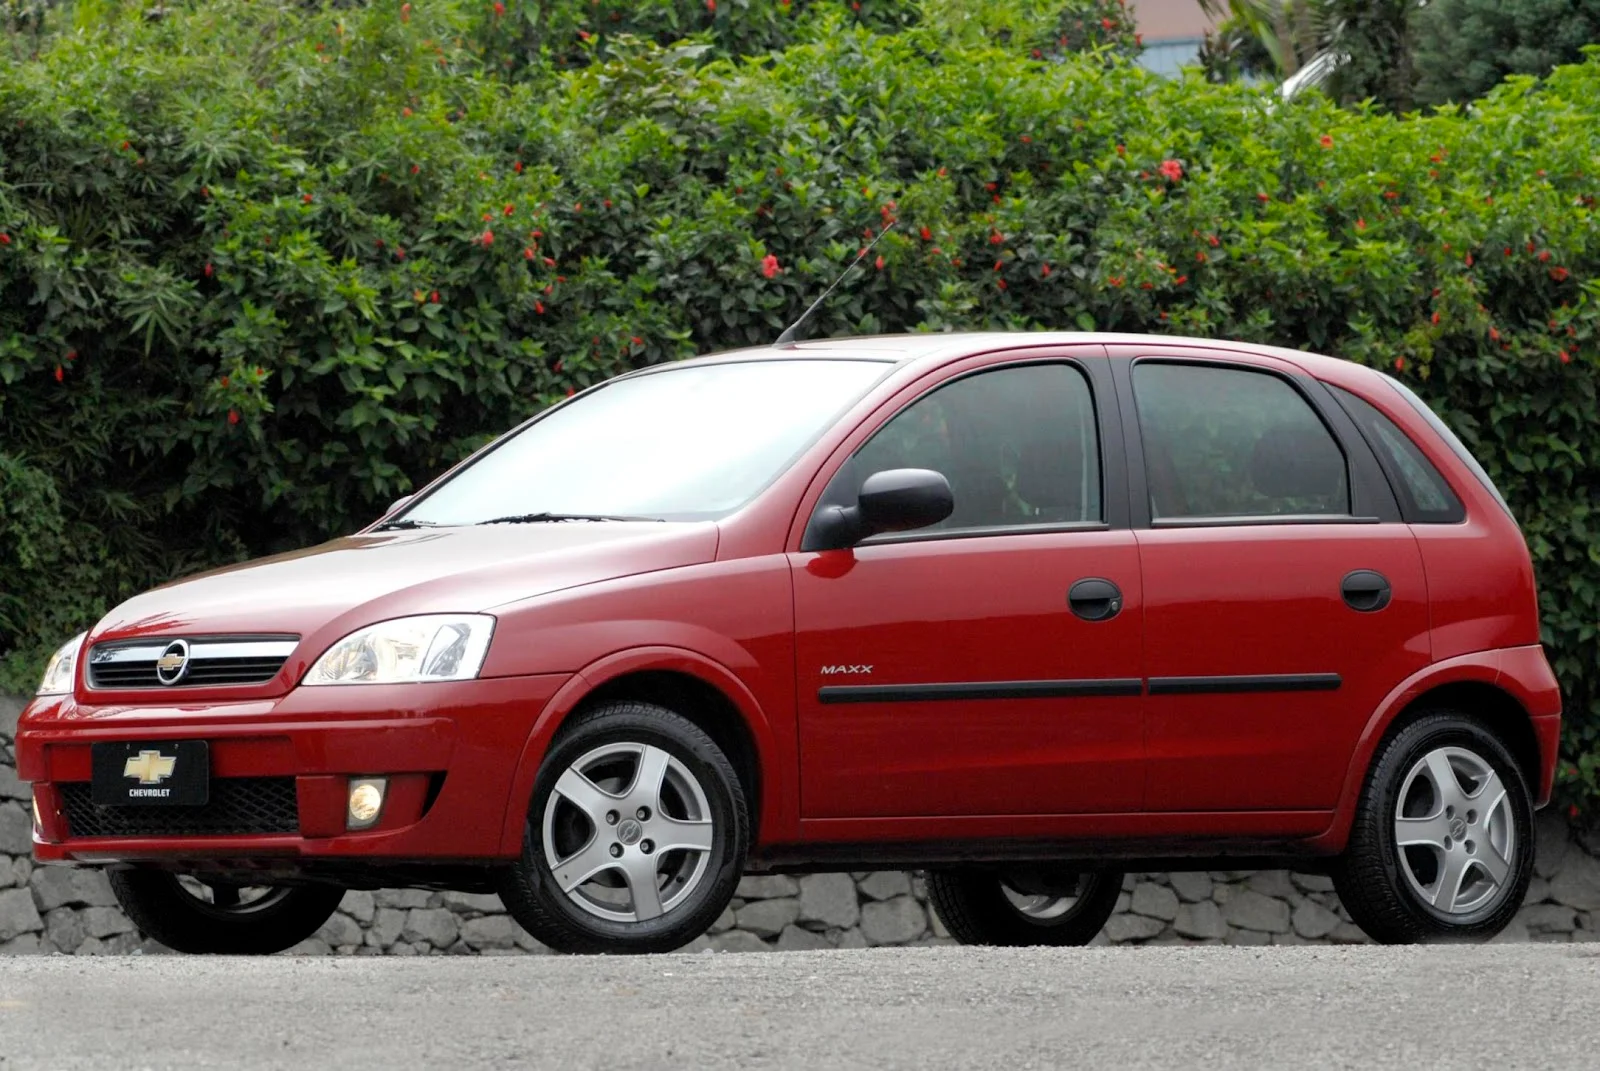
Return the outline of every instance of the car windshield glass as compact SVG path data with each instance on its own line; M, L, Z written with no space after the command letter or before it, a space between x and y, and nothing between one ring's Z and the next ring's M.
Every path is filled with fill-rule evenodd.
M717 518L741 507L772 481L889 367L878 361L798 359L752 361L671 368L614 382L553 411L520 432L490 447L464 469L389 523L413 526L612 519L689 520Z

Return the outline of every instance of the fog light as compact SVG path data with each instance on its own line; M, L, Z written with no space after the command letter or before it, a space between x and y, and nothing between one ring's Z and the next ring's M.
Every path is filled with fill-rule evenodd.
M367 828L374 824L381 814L386 786L386 778L370 778L351 781L347 812L347 830L357 830Z

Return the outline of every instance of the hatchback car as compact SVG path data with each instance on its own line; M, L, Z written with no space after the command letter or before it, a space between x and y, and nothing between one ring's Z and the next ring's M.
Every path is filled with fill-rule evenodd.
M515 918L548 947L575 952L667 951L695 939L725 910L742 872L924 868L933 906L956 939L979 944L1078 944L1093 938L1114 908L1124 869L1325 868L1355 921L1381 942L1494 935L1517 910L1533 870L1532 810L1549 799L1559 731L1560 695L1541 646L1530 554L1502 497L1456 436L1402 383L1345 361L1259 346L1161 337L991 334L890 337L787 345L647 368L588 389L505 434L357 535L180 581L127 601L55 655L17 733L19 773L33 784L37 860L107 866L120 903L143 930L180 951L275 952L316 932L348 889L399 886L498 892Z

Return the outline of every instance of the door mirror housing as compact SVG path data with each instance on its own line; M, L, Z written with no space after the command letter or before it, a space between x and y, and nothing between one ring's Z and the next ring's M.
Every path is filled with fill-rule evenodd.
M393 501L383 515L383 517L388 517L394 515L405 507L415 498L415 494L409 494Z
M935 524L950 516L954 507L953 493L946 477L937 471L925 469L894 469L873 473L862 482L855 506L827 506L816 518L817 549L845 549L877 534L913 530Z

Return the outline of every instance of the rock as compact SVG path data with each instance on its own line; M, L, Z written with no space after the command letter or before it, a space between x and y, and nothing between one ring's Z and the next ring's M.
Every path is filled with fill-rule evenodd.
M0 942L7 942L23 934L38 932L44 928L44 923L35 906L32 894L26 889L10 889L0 893Z
M45 934L54 947L64 953L73 953L89 936L83 921L73 908L61 907L50 911L45 916Z
M746 875L740 879L735 895L748 900L793 897L800 891L794 878L784 875Z
M44 953L48 950L41 946L38 936L33 933L27 933L8 941L0 941L0 956L13 955L31 955Z
M1339 925L1328 935L1327 940L1341 944L1371 944L1371 938L1363 931L1352 923L1341 921Z
M375 906L410 910L409 909L426 908L430 902L430 894L427 890L409 889L383 889L375 894Z
M31 802L32 795L31 786L17 777L14 768L8 763L0 762L0 799L13 799L27 803Z
M402 910L381 907L376 909L374 919L368 931L368 942L384 946L390 945L399 939L406 921L406 914Z
M331 953L330 947L323 941L316 937L310 937L288 949L287 954L297 956L325 956Z
M441 895L441 905L457 912L465 911L483 914L500 913L504 911L504 905L497 894L479 894L455 892L446 892Z
M1183 902L1197 902L1210 899L1212 892L1212 880L1206 872L1175 872L1170 875L1170 885Z
M887 901L867 903L861 910L861 933L871 945L904 944L921 936L927 930L927 916L924 907L910 896L901 896Z
M365 935L358 921L340 911L330 917L317 932L316 936L332 947L359 945L363 942Z
M1510 924L1497 936L1491 939L1490 943L1498 944L1526 942L1530 940L1530 934L1526 925L1520 918L1513 918Z
M27 701L14 697L0 695L0 737L8 741L14 738L18 719Z
M1550 893L1550 883L1544 878L1534 876L1530 881L1529 887L1524 899L1524 904L1532 904L1541 903L1549 899Z
M711 938L710 947L716 952L740 952L765 951L769 948L760 938L750 932L735 929Z
M1550 895L1552 899L1566 906L1585 911L1600 910L1600 860L1580 851L1568 851L1558 872L1552 877L1550 883Z
M796 951L830 949L834 947L824 936L792 924L785 927L778 937L775 947L781 951Z
M362 890L351 890L346 892L339 909L348 914L361 924L365 925L372 922L375 912L375 898L371 892Z
M1179 897L1171 888L1144 881L1134 887L1130 906L1133 913L1164 921L1171 921L1176 918L1179 908Z
M1536 904L1523 907L1516 917L1527 929L1530 933L1569 933L1578 929L1578 913L1571 908L1558 904Z
M1296 894L1287 871L1277 870L1257 872L1246 881L1247 888L1264 895L1278 899L1287 899Z
M1230 925L1243 929L1269 933L1285 933L1290 931L1290 909L1288 903L1245 887L1232 897L1223 911L1224 918Z
M97 869L79 869L51 864L34 869L29 883L41 909L49 910L59 906L80 904L89 906L110 907L117 904L104 871Z
M1537 875L1544 878L1551 878L1560 870L1569 850L1571 839L1570 827L1565 819L1553 812L1535 817L1535 849L1534 870Z
M1212 900L1219 905L1226 905L1235 893L1239 887L1231 884L1221 883L1213 885Z
M906 873L898 871L878 871L857 883L861 892L872 900L887 900L899 895L909 895L911 891L911 881Z
M405 942L399 941L394 943L387 948L387 954L395 956L415 956L419 954L416 948Z
M1262 946L1271 945L1274 935L1263 932L1245 929L1230 929L1225 942L1226 944L1236 946Z
M6 853L20 855L32 852L32 821L30 813L20 803L9 800L0 804L0 853Z
M448 948L458 937L459 925L454 914L445 908L415 908L408 912L401 935L407 941L413 943L424 941L437 948Z
M799 901L791 898L757 900L750 902L736 912L736 926L762 937L773 937L779 935L785 927L793 923L799 918L801 910Z
M735 926L735 911L730 907L725 907L717 919L710 925L708 933L715 934L727 931Z
M1184 937L1203 939L1221 939L1227 935L1227 928L1223 920L1221 912L1214 902L1201 901L1194 903L1181 905L1173 925L1174 931Z
M1291 921L1294 933L1302 938L1314 940L1326 937L1341 923L1340 916L1311 900L1302 903L1294 910Z
M1165 929L1164 923L1158 919L1136 914L1121 914L1112 916L1107 922L1102 932L1109 942L1119 944L1132 941L1144 941L1156 936Z
M1334 888L1332 878L1327 875L1295 872L1290 875L1291 883L1304 892L1331 892Z
M131 932L135 929L132 923L119 909L106 907L90 907L83 910L81 914L85 927L91 937L103 938L118 934Z
M471 919L461 924L460 935L465 944L474 949L511 949L516 947L516 937L520 928L509 916L498 914Z
M0 853L0 889L22 884L17 875L15 866L11 857Z
M863 949L869 947L867 940L856 927L842 931L839 935L837 947L841 949Z
M799 881L800 920L846 929L855 926L861 917L855 883L847 873L809 874Z

